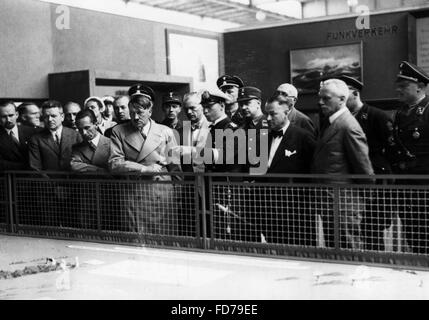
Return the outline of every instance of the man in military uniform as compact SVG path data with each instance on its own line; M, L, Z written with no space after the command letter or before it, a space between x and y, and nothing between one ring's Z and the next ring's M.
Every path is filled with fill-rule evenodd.
M388 114L377 108L371 106L361 101L361 92L363 88L363 83L356 79L348 76L343 76L339 78L342 80L349 86L350 94L346 104L348 108L358 121L362 128L367 138L370 158L375 174L390 174L391 172L390 164L385 155L388 142L393 130L392 120Z
M238 157L240 153L239 146L245 148L245 134L244 137L244 143L238 143L236 138L233 138L233 150L227 147L231 138L231 134L239 127L225 114L225 104L229 97L221 91L217 89L202 92L201 102L206 118L211 123L209 127L210 130L204 150L204 159L206 163L206 171L216 173L225 173L226 177L213 177L212 181L224 181L241 180L240 178L227 176L228 173L238 173L243 172L246 159L240 164ZM238 202L231 189L228 185L214 185L213 188L213 206L211 209L207 203L207 208L213 211L213 228L214 232L213 237L222 240L242 240L239 232L242 221L240 214L241 209ZM245 155L246 150L242 150L240 155Z
M426 94L426 89L429 82L429 76L420 68L408 62L405 61L400 64L400 71L397 77L396 85L399 99L405 105L395 114L394 125L393 138L390 143L393 150L395 150L392 159L392 166L394 173L416 175L429 174L429 98ZM404 234L413 253L427 254L429 245L429 220L427 214L428 201L421 201L415 198L415 191L404 190L404 194L400 194L398 198L404 202L399 204L400 215L404 229ZM427 184L428 180L398 180L398 184Z
M251 167L262 166L266 166L261 170L265 169L264 173L266 172L268 159L266 155L268 154L268 130L269 128L266 116L263 114L261 105L262 103L262 92L258 88L252 87L244 87L239 89L239 92L237 101L245 117L245 121L242 128L245 130L247 137L247 159L248 157L246 172L249 172ZM261 154L261 150L265 151L265 157L267 161L265 163L261 162L264 154ZM265 143L261 146L261 136L266 138ZM265 150L260 148L265 146Z
M226 94L230 98L225 101L226 112L227 116L238 126L242 126L245 120L245 118L237 102L238 94L239 89L243 87L244 85L243 81L237 76L224 75L217 80L217 85L220 90Z
M258 88L252 87L244 87L239 89L238 99L237 100L245 118L244 126L241 129L245 131L247 138L247 156L246 173L254 174L265 174L268 167L268 124L266 116L262 113L262 92ZM258 188L250 186L244 190L243 196L245 200L241 205L243 220L240 229L244 231L242 237L243 240L253 242L261 242L261 230L260 223L264 220L265 215L262 209L265 205L264 198L265 194ZM256 181L255 177L249 177L248 181Z
M388 114L377 108L371 106L361 101L361 92L363 88L363 83L356 79L348 76L342 76L339 79L344 81L349 88L350 93L346 105L350 111L360 124L367 138L369 150L369 155L375 174L388 174L392 173L390 165L386 155L388 147L388 142L393 130L392 120ZM389 203L384 190L378 190L374 197L373 201L369 202L365 212L362 224L362 229L365 239L365 245L366 249L371 250L384 251L383 230L387 228L391 225L391 208L387 206Z
M281 95L289 100L290 110L288 117L292 125L299 127L310 132L314 139L318 138L317 137L317 131L312 120L307 116L303 113L296 109L296 104L298 100L298 90L292 85L288 83L284 83L279 86L276 91L275 95Z

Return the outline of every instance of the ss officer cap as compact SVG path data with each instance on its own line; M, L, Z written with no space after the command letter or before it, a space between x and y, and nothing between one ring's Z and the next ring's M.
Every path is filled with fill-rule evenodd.
M361 91L363 88L363 83L355 78L348 76L344 75L342 76L337 79L344 81L347 85L356 89L359 91Z
M128 94L131 97L138 95L144 96L155 102L155 94L152 88L149 88L151 87L140 84L136 84L129 89Z
M407 80L418 83L421 82L425 84L426 86L429 82L429 76L422 69L415 65L406 61L404 61L400 64L399 69L399 74L397 75L398 81L403 80Z
M249 87L244 87L239 89L238 97L237 102L241 102L248 101L253 99L262 100L262 92L258 89L259 88L247 86Z
M221 88L229 86L234 86L240 88L244 86L244 84L242 80L237 76L223 75L217 81L217 85L219 89L223 89Z

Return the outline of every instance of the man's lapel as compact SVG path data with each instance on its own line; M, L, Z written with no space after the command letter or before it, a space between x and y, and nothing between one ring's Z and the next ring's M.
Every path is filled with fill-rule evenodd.
M144 159L151 153L160 145L162 136L162 130L160 126L158 125L153 121L151 121L151 126L146 139L140 151L137 161L138 162L142 161Z
M85 142L83 148L81 150L83 156L87 159L88 163L91 163L94 156L94 152L89 145L89 143L87 142Z
M6 130L5 129L1 129L2 131L0 135L0 145L3 146L4 146L5 150L11 150L12 152L13 153L20 158L21 158L21 154L19 149L16 143L13 142L12 138L8 135Z
M51 149L52 149L53 152L58 155L60 154L60 149L55 142L51 133L49 130L46 130L43 134L42 139L43 143ZM63 137L62 138L63 140Z
M290 126L289 126L284 135L277 149L270 167L272 168L281 160L285 158L285 152L287 145L288 140L290 135ZM296 150L291 150L292 152Z
M100 163L102 163L106 160L104 160L109 153L110 151L110 139L108 139L101 135L99 143L96 149L92 159L92 163L95 164Z
M124 139L126 143L138 152L140 152L145 141L142 136L140 132L138 130L134 130L128 134Z

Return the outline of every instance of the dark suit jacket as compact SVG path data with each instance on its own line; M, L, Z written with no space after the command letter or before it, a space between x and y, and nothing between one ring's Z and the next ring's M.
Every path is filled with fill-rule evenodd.
M361 127L358 122L353 116L347 108L346 111L337 118L325 131L320 138L317 144L313 159L312 172L318 174L330 174L334 175L349 174L358 174L369 175L374 173L369 157L369 151L366 137ZM337 182L349 182L343 179Z
M387 174L391 173L390 164L385 154L388 147L388 142L393 130L393 121L387 113L375 107L370 106L365 103L364 104L360 111L355 116L362 128L367 138L370 159L376 173L381 174Z
M311 173L310 172L316 142L308 131L291 124L284 135L276 152L270 167L267 172L268 173L303 174ZM271 137L270 139L270 151L271 149Z
M72 149L71 166L72 171L81 172L86 172L107 171L108 167L108 162L110 154L110 139L100 135L100 139L95 151L90 147L89 143L85 141L81 143L74 145Z
M290 112L288 116L289 119L292 125L296 126L308 131L312 136L315 140L317 138L318 132L311 119L303 113L298 110L294 107L293 107Z
M20 125L18 128L18 133L19 137L20 145L18 146L7 133L6 129L0 128L0 171L15 170L22 170L29 169L28 156L28 143L31 137L36 133L36 129L27 126Z
M50 130L46 129L32 137L29 144L29 159L31 168L44 171L68 171L70 168L72 150L72 146L82 141L80 134L74 130L63 126L60 147L56 146Z

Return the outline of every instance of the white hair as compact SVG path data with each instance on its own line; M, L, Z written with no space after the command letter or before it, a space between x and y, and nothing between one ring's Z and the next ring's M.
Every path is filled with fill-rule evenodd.
M320 86L321 90L323 88L330 87L331 91L339 97L344 97L346 102L349 96L351 94L347 85L344 81L337 79L330 79L325 81L321 82Z

